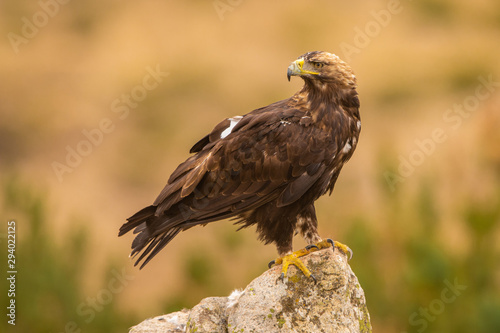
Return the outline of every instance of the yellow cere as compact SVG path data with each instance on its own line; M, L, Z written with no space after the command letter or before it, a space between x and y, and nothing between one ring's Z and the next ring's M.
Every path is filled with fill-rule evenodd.
M295 61L295 62L301 73L302 74L306 74L319 75L319 73L318 72L308 71L310 70L305 70L303 69L304 59L299 59Z

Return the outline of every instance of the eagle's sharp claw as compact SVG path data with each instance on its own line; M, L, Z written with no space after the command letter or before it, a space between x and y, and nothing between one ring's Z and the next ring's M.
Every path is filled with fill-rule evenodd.
M276 280L275 284L279 283L277 282L279 281L283 282L285 276L286 275L282 272L278 278Z
M307 250L310 250L314 248L317 250L319 250L319 247L317 245L311 244L312 245L308 245L304 248Z
M353 251L347 246L346 245L336 241L334 241L334 248L336 248L338 249L348 257L348 260L351 260L353 255Z
M348 260L351 260L353 256L353 252L348 246L347 248L349 252L349 256Z

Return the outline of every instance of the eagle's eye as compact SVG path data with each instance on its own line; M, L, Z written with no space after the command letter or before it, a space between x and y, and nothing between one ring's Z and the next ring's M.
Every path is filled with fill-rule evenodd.
M321 69L324 65L323 63L317 62L313 62L312 64L315 69Z

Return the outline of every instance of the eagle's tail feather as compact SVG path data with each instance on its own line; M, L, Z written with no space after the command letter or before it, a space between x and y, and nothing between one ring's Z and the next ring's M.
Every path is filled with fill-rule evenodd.
M139 211L131 217L127 219L127 223L123 224L120 228L119 233L119 237L125 234L131 230L135 228L134 233L136 233L142 230L142 228L145 228L145 223L153 217L156 210L156 206L153 205L146 207ZM141 225L144 223L143 227Z
M140 267L140 270L173 239L182 229L181 227L176 227L169 230L168 232L160 234L151 238L147 238L147 241L137 245L132 252L132 257L138 254L142 251L139 257L133 265L136 266L145 258ZM136 241L141 235L136 236Z
M141 269L183 229L182 227L172 225L172 227L164 229L161 233L155 232L156 228L152 228L153 225L162 224L165 228L166 224L160 223L165 221L159 221L159 217L155 216L157 206L151 205L139 211L128 219L126 223L119 229L119 236L121 236L132 230L134 234L138 234L132 242L132 251L130 256L134 257L140 254L134 265L136 266L145 258L146 258L140 267Z

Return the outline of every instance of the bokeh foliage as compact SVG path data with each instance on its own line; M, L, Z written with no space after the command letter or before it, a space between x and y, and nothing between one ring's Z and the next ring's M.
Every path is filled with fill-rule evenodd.
M23 332L85 332L124 332L138 320L135 316L118 311L116 300L95 308L89 306L82 306L90 295L84 292L85 269L90 249L87 232L82 221L75 220L71 222L73 226L68 234L64 235L62 242L56 239L55 232L50 228L47 201L44 195L22 182L16 176L5 182L3 189L4 207L9 207L8 212L17 218L12 218L16 223L16 289L14 298L16 303L16 326L9 325L6 320L1 320L2 331ZM5 291L8 287L6 279L2 279L2 293L0 297L0 303L6 307L10 299ZM5 262L8 254L5 238L1 238L1 256ZM105 289L110 276L103 276L100 290ZM111 257L106 272L116 270ZM78 311L79 307L89 312L91 308L94 314L91 318L83 311Z
M357 250L351 264L365 291L372 320L379 322L381 327L385 325L409 332L495 332L500 330L500 298L498 292L500 287L499 272L500 252L497 245L500 225L500 193L481 203L474 202L472 197L466 198L467 203L456 217L454 224L445 228L463 227L468 237L463 243L453 248L467 249L459 255L454 249L450 249L443 236L437 230L441 229L444 223L438 214L439 210L435 203L436 194L432 187L424 182L409 208L405 210L397 209L402 200L396 196L387 196L386 200L391 212L382 218L392 228L391 233L398 236L390 247L372 235L370 224L376 223L367 215L352 222L346 237L347 243ZM449 303L442 299L443 290L450 288L446 281L461 287ZM389 253L390 261L380 260L386 252L398 251L396 255ZM449 291L445 291L445 297L451 295ZM500 186L500 176L496 181Z

